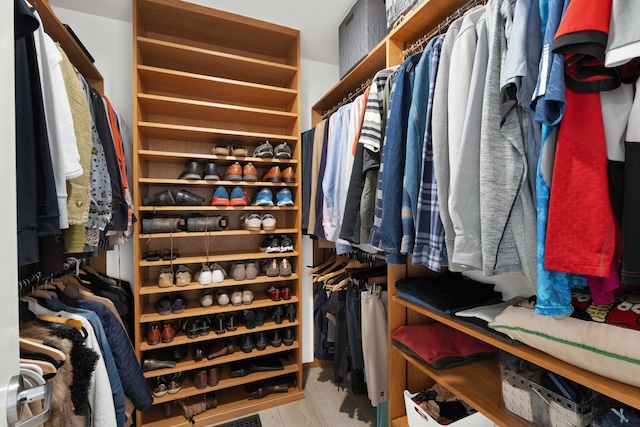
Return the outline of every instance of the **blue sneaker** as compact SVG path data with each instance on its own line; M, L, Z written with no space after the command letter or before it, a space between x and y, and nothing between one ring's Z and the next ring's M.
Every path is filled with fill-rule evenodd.
M293 200L292 199L292 194L288 188L284 188L280 190L279 190L276 195L277 202L277 206L293 206L294 204Z
M245 206L249 204L249 198L244 190L241 187L237 186L232 190L230 197L230 206Z
M215 206L229 206L229 195L226 189L222 186L218 186L213 193L210 205Z
M273 199L273 195L271 190L267 188L263 188L258 192L256 196L254 205L259 206L274 206Z

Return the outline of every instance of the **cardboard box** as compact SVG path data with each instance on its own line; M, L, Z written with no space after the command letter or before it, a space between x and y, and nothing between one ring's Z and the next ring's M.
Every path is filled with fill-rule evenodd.
M407 390L404 390L404 396L405 404L409 427L436 427L441 425L436 421L427 413L420 408L413 400L417 393L411 393ZM479 412L475 413L448 425L452 427L494 427L495 424Z
M339 68L340 78L344 77L347 73L365 57L387 34L385 5L384 0L358 0L339 26Z

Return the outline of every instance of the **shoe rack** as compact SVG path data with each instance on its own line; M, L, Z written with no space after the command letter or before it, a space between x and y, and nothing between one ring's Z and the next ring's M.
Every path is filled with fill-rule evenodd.
M405 389L415 392L431 386L435 382L440 383L499 426L510 427L532 425L507 411L502 402L501 381L497 360L489 359L446 370L436 370L417 359L404 353L393 345L389 338L388 383L388 425L394 427L408 427L403 394ZM398 297L395 283L402 278L435 274L425 268L412 266L410 259L407 265L388 265L387 272L388 298L388 330L390 334L403 325L441 322L492 345L624 403L640 409L640 389L592 373L568 364L560 359L524 345L511 345L470 327L448 315L443 315ZM425 0L405 17L365 58L346 75L312 107L312 120L314 125L321 121L323 114L383 68L398 65L403 61L403 51L424 35L437 28L447 17L466 4L468 0ZM314 264L321 262L321 250L314 248Z
M168 383L174 379L167 393L157 393L152 408L137 415L138 426L205 426L303 398L300 328L301 215L299 99L299 31L176 0L133 0L134 171L135 227L135 349L141 364L148 368L144 374L152 391L160 376ZM223 206L211 204L213 193L222 186L230 195L237 186L252 201L267 188L273 195L274 206L241 205ZM208 163L215 163L221 180L179 179L187 164L196 161L201 169ZM219 264L228 274L222 281L203 285L194 277L204 264ZM223 230L187 231L185 225L193 215L223 217L224 221L211 220L211 224L224 224ZM259 247L271 235L287 235L293 243L293 252L262 252ZM256 277L237 281L231 275L231 262L255 261L260 271ZM254 150L268 141L275 147L284 143L291 149L291 158L254 157ZM243 216L271 214L276 219L275 229L242 228ZM176 286L163 274L162 286L157 285L164 268L176 272L181 265L190 268L193 278L184 286ZM251 162L258 177L226 182L225 171L237 162L244 168ZM142 221L161 217L172 218L170 229L143 233ZM216 296L219 291L244 292L244 305L220 305ZM259 266L264 261L280 265L285 258L290 264L291 275L265 274ZM206 400L206 410L186 420L180 402L193 402ZM276 193L285 188L291 191L294 206L277 206ZM284 369L260 369L264 355L278 357ZM275 165L283 171L290 167L287 182L263 181L272 176ZM168 201L167 189L175 200L195 200L195 205L149 203L149 199ZM225 155L222 144L246 148L248 156ZM264 323L249 329L243 321L245 313L249 324L264 315ZM279 306L285 314L280 324L271 315ZM243 361L248 367L244 376L232 375L232 366L242 371ZM221 329L222 318L236 320L232 327ZM167 300L180 308L166 312ZM273 331L277 331L283 343L279 346ZM287 310L297 313L288 319Z

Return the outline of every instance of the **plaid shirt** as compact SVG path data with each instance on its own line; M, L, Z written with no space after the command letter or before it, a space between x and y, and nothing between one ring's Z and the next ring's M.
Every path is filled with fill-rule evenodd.
M440 218L438 197L433 162L433 149L432 144L431 121L433 105L433 97L441 49L444 41L444 36L440 36L433 43L431 54L431 64L427 113L427 119L423 147L421 181L418 199L418 214L416 220L416 230L412 261L413 265L424 265L434 271L439 271L442 264L444 244L444 228Z

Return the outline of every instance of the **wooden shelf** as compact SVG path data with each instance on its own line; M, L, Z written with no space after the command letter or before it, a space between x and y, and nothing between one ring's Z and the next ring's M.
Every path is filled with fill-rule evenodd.
M266 140L280 142L293 142L297 141L297 136L293 136L229 130L227 129L207 128L195 126L177 125L147 122L138 122L138 127L139 131L149 138L207 142L210 143L212 149L214 143L220 141L228 141L231 139L246 142L263 142Z
M186 309L181 314L172 314L162 315L158 314L152 303L146 307L140 317L139 323L145 323L160 322L168 320L182 319L191 317L206 316L223 313L228 313L243 310L250 310L262 308L274 307L278 305L294 304L299 302L298 298L294 295L288 300L273 301L265 296L260 295L256 295L252 303L248 305L234 306L230 304L222 308L218 305L214 305L206 308L201 306L197 300L190 301Z
M210 154L195 154L176 152L171 152L152 150L139 150L138 153L139 158L149 161L168 163L183 163L190 160L200 160L204 161L211 160L216 160L217 165L218 163L230 164L236 162L251 162L255 164L266 164L294 165L299 162L295 159L284 159L266 158L250 157L222 156ZM249 150L250 154L253 151Z
M290 183L282 182L278 183L272 182L258 182L236 181L224 181L220 180L216 181L194 180L175 179L163 178L140 178L140 184L161 185L199 186L204 186L208 187L215 186L226 186L257 187L294 187L298 185L297 183Z
M185 380L182 388L177 394L167 394L161 397L154 397L154 404L157 404L201 394L204 392L208 392L226 389L243 385L249 382L254 382L277 377L298 372L299 368L298 365L289 361L283 361L284 370L257 372L241 377L230 378L229 368L224 367L219 383L213 387L208 386L203 390L197 389L189 379Z
M601 376L574 366L541 351L525 345L512 345L468 325L450 316L441 314L427 309L395 295L393 301L413 311L424 315L479 339L503 350L586 386L592 389L636 408L640 408L640 390L636 387Z
M456 12L456 10L468 3L468 0L425 0L412 11L406 15L402 22L395 28L390 31L387 37L392 40L397 40L409 45L438 26L442 22L450 15Z
M288 206L286 207L270 206L195 206L141 206L137 209L142 212L174 212L197 211L201 212L214 211L264 211L268 212L273 211L288 211L299 210L298 206Z
M156 345L149 345L146 341L141 344L141 351L147 351L162 348L172 347L211 340L214 338L218 339L227 337L243 335L249 333L264 332L276 329L284 329L297 326L300 324L297 320L293 322L284 321L279 325L272 321L265 321L264 326L257 326L253 329L248 329L243 326L238 326L237 331L228 331L223 334L216 335L213 331L206 335L201 335L193 339L189 338L182 332L176 335L173 341L169 343L160 343Z
M141 106L147 114L195 119L242 124L251 123L264 126L279 127L285 128L292 125L298 118L294 113L270 110L202 101L148 94L139 94L138 99Z
M395 419L393 419L391 423L392 427L408 427L409 425L407 416L403 416Z
M238 105L243 105L248 107L269 108L285 111L297 96L297 91L293 89L283 88L239 81L147 66L138 64L138 75L144 82L144 93L153 93L163 95L177 95L182 98Z
M245 353L234 344L234 352L224 356L217 357L211 360L203 359L197 362L193 360L191 350L189 350L187 356L181 361L176 364L174 368L167 368L148 371L144 372L145 378L153 378L162 375L168 375L173 373L205 368L212 367L223 364L238 361L251 359L257 357L283 353L299 348L299 343L295 340L292 345L286 346L283 344L278 347L267 346L264 350L260 351L255 348L249 353ZM224 338L221 335L219 339Z
M188 256L180 256L171 262L167 260L153 261L148 261L144 260L140 261L139 266L142 267L167 266L181 264L192 264L206 262L212 263L219 262L242 260L264 259L296 257L300 254L297 251L289 252L265 253L256 251L238 251L229 253L219 252L209 255L208 260L206 254L198 254L200 255L191 254Z
M496 358L489 359L453 368L438 370L433 368L425 363L406 354L394 346L393 351L450 391L468 404L484 414L494 422L508 427L528 427L532 426L517 416L510 413L504 408L502 400L501 380Z
M299 279L299 277L296 273L292 273L292 275L285 277L283 276L271 277L264 275L258 275L255 279L249 280L237 281L231 278L227 278L223 282L217 283L213 283L209 285L202 285L197 282L192 282L190 285L183 287L172 286L167 288L161 288L154 284L158 281L148 282L140 288L140 295L162 294L175 292L202 291L209 289L215 290L223 288L238 287L256 284L277 283L289 281L294 281Z
M250 413L270 408L299 400L304 399L304 392L301 388L295 387L290 387L288 393L275 393L260 399L250 400L246 398L246 392L241 390L231 389L222 393L217 393L218 407L207 411L194 417L194 423L185 419L181 412L179 405L175 408L174 413L171 417L165 417L161 405L156 405L144 413L143 418L144 426L155 427L204 427L219 423L223 421L238 417L245 416ZM201 392L205 393L207 389Z
M280 87L290 87L292 80L297 72L297 68L289 65L261 60L228 53L143 37L139 36L137 40L143 63L155 67L196 73L204 75L215 76Z
M206 232L188 232L166 233L144 234L140 234L138 237L143 240L149 239L172 238L178 239L179 238L208 237L207 236L213 237L232 236L261 235L266 235L289 234L296 233L298 229L288 228L281 228L283 229L267 230L258 230L254 231L250 230L229 230Z
M357 88L369 79L372 79L377 71L385 68L386 64L386 44L384 39L353 69L342 79L322 98L311 108L319 112L324 112L330 109L339 103L350 92Z

